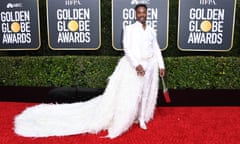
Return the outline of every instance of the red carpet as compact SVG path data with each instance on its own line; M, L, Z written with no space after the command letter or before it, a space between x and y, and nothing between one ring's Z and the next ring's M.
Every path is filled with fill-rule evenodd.
M97 135L86 134L62 137L36 138L27 138L16 135L13 130L13 122L14 116L22 111L25 107L35 105L34 103L24 103L4 102L0 102L0 120L1 124L0 135L0 144L238 144L240 141L240 107L158 107L155 113L155 117L148 125L148 130L146 131L139 128L138 125L133 125L132 128L121 136L113 140L103 138L99 138L107 132L103 132Z

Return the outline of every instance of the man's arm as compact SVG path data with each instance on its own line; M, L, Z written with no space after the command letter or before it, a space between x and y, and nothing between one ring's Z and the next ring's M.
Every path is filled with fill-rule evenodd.
M160 71L160 76L163 77L165 76L165 67L163 58L161 50L157 41L157 37L156 34L155 34L153 42L153 46L154 52L158 62L158 64Z
M131 37L130 28L132 27L126 26L125 26L123 30L124 30L123 33L123 48L125 55L132 66L136 68L138 65L138 63L136 59L133 55L132 49L131 46L131 41L132 35Z

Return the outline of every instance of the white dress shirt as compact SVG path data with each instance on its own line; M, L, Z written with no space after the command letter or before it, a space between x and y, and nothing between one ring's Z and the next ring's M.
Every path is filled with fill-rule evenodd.
M137 67L138 65L143 63L143 61L153 58L153 57L157 59L158 65L160 69L164 69L165 68L164 63L159 45L158 45L156 33L151 27L147 26L146 25L146 29L144 29L141 23L137 21L133 24L129 25L125 27L124 28L123 45L125 54L128 60L131 64L132 66Z

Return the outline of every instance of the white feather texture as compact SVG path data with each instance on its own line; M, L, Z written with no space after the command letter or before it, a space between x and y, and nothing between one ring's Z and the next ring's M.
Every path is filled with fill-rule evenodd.
M68 104L41 104L27 108L20 114L16 116L14 122L15 126L14 129L17 134L26 137L38 137L61 136L89 133L97 133L103 130L108 130L108 135L106 136L113 139L129 129L129 128L138 117L139 105L141 98L144 77L137 76L135 68L131 66L125 57L122 57L119 62L113 73L109 78L108 84L103 94L86 102L80 102ZM145 121L148 122L153 116L158 88L158 66L156 61L154 59L153 79L150 84L150 89L151 88L145 117Z

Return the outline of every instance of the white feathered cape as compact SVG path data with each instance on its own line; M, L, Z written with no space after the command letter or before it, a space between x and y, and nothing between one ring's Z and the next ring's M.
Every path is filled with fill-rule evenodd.
M114 138L120 135L124 132L127 131L137 117L143 84L143 77L137 76L135 68L132 67L124 56L119 62L113 73L109 78L109 81L104 93L97 97L85 102L80 102L69 104L40 104L26 109L20 114L15 117L14 123L15 125L14 130L19 135L27 137L37 137L60 136L88 133L97 133L103 130L108 130L108 138ZM145 121L148 122L153 116L156 100L158 88L158 66L156 61L155 64L153 78L154 78L151 84L151 93L149 96L148 104L145 117Z

